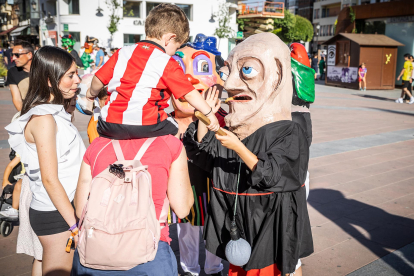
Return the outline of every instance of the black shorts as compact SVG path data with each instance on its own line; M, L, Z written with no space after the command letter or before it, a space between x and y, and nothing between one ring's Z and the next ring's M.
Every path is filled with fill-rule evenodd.
M402 84L402 88L407 88L409 91L411 84L409 81L404 81L403 79Z
M29 217L31 226L33 230L37 236L43 236L56 234L61 233L67 231L71 226L68 225L58 210L52 211L40 211L29 208ZM72 206L74 206L73 203L72 201Z
M176 135L178 132L178 124L169 114L167 119L157 124L151 125L131 125L110 123L103 121L101 117L99 117L97 127L98 134L102 137L118 140L123 140L138 139L156 137L167 135Z

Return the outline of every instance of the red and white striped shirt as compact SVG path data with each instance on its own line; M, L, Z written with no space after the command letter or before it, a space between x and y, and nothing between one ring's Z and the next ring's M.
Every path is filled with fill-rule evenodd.
M125 46L116 52L102 67L95 75L101 80L104 85L108 85L108 90L111 94L110 98L106 105L102 108L101 115L103 121L111 123L133 125L153 125L161 122L169 117L164 110L168 105L168 101L172 94L178 99L192 91L194 87L186 77L181 67L171 56L167 55L162 47L151 41L141 41L134 45L130 46Z

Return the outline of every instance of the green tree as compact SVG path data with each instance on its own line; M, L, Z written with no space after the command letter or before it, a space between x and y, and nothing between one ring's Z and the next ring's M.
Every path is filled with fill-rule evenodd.
M313 36L313 27L311 22L305 18L298 15L294 15L287 10L285 10L285 18L278 18L274 19L274 26L275 30L272 32L277 35L278 35L280 39L286 43L298 42L303 41L307 42L312 40Z
M111 44L113 40L113 36L118 30L119 20L120 22L121 18L118 14L118 10L121 6L121 4L117 1L119 0L106 0L106 3L110 11L110 19L108 27L107 27L111 35Z

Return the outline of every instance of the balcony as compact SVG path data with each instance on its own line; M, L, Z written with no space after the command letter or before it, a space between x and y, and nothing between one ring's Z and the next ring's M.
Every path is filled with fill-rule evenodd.
M257 17L262 18L284 18L284 2L275 2L259 1L257 2L242 3L238 5L239 14L238 18L253 18Z

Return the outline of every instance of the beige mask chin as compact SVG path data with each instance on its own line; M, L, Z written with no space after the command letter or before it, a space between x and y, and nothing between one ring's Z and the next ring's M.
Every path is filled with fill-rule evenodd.
M250 37L233 49L226 62L226 66L221 68L222 76L225 81L224 88L228 91L230 98L226 100L230 107L230 113L225 119L227 126L242 139L248 136L262 126L280 120L291 120L290 112L292 96L292 85L291 76L290 53L289 48L276 35L268 33L262 33Z

